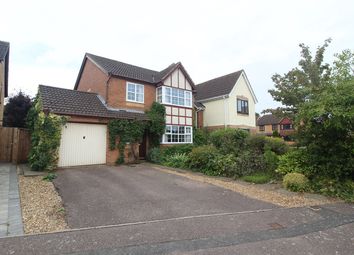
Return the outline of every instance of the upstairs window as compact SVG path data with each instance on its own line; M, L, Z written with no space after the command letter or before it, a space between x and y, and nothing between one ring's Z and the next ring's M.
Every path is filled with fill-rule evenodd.
M248 106L248 102L247 100L237 99L237 112L243 114L248 114L249 112Z
M191 91L186 91L181 89L169 87L162 86L157 89L157 101L164 104L167 104L179 106L192 107L192 95Z
M272 124L272 131L278 130L278 125L276 124Z
M140 103L144 103L144 85L127 82L127 93L126 100L128 101Z
M282 130L292 130L293 129L292 124L286 124L282 125Z

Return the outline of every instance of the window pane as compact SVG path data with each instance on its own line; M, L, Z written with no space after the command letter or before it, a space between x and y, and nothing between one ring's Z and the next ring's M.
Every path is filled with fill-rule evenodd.
M185 93L186 99L191 99L191 92L187 91Z
M178 135L172 135L172 142L178 142Z
M180 134L184 134L185 132L185 127L184 126L180 126L179 128L179 132Z
M171 133L171 126L166 126L166 133Z
M179 105L183 106L184 104L184 99L183 98L179 98L178 103Z
M191 132L191 127L185 127L186 131L186 133L190 134Z
M166 99L166 103L171 103L171 96L166 96L165 101Z
M168 94L170 97L171 93L171 88L165 88L165 92L167 96Z
M185 135L185 142L191 142L191 135Z
M145 88L141 85L136 85L136 92L139 93L143 93L144 89Z
M128 92L128 99L131 100L135 100L135 94L131 92Z
M237 100L237 111L241 111L241 100Z
M172 90L172 96L177 97L178 97L178 90L174 88Z
M141 102L145 101L143 99L143 94L137 94L136 97L136 101Z
M185 107L186 106L191 106L191 100L190 99L186 99Z
M179 97L184 98L184 91L182 90L178 90L178 93Z
M178 133L178 126L172 126L172 133Z
M135 92L135 85L133 84L128 84L128 92Z
M172 97L172 104L178 105L178 98L176 97Z
M183 135L179 135L179 142L185 142L185 136Z
M172 142L172 136L170 135L166 135L167 137L167 142Z

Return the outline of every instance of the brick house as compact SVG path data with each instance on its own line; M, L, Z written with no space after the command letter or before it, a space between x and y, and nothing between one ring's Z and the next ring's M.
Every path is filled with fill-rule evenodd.
M4 125L3 124L4 99L8 96L8 83L9 63L9 55L10 45L8 42L0 41L0 126Z
M256 133L255 112L255 104L257 103L257 99L244 70L239 71L210 80L197 85L196 88L197 91L196 98L197 103L202 104L204 108L198 116L200 120L200 125L210 130L229 127L232 128L240 128L248 131L252 133Z
M263 134L268 136L272 136L274 131L277 131L281 137L286 138L294 133L294 129L293 122L290 118L284 117L285 118L278 117L272 114L267 114L262 116L257 119L257 134Z
M161 145L193 143L194 101L195 85L187 72L181 63L173 63L161 71L155 71L87 53L84 58L73 90L64 89L45 86L39 86L39 94L43 102L43 110L62 115L68 116L69 120L63 129L59 154L59 166L67 166L104 163L113 164L119 156L118 150L109 151L107 124L110 119L134 119L146 121L145 111L149 109L155 100L166 106L166 130L161 140ZM140 157L144 157L148 148L148 138L145 134L138 149ZM200 106L195 109L200 111L204 108Z

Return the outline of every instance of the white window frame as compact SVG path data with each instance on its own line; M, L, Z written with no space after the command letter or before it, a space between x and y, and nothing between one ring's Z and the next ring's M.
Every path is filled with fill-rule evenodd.
M174 125L166 125L165 133L162 137L162 144L189 144L193 143L193 128L192 126ZM190 141L186 141L186 137L189 136L190 136ZM181 128L185 129L184 130L182 134L182 132L180 133ZM168 136L172 136L171 137L170 141L168 141ZM177 141L173 141L175 137L176 139L177 137ZM181 137L185 137L182 139L185 141L180 141L182 140ZM177 130L177 132L173 132L173 130ZM187 133L187 130L189 130L189 133Z
M159 102L163 104L177 106L181 107L192 108L192 103L193 99L192 95L192 91L185 90L177 88L171 87L162 86L158 88L157 87L156 97L156 101ZM159 89L161 92L161 97L159 97ZM167 95L167 91L171 91L169 95ZM172 103L175 99L177 103ZM179 103L183 101L183 104Z
M126 101L137 103L139 103L144 104L144 85L131 82L127 82L126 85ZM134 93L134 100L130 99L129 100L128 94L130 93ZM137 94L141 94L142 96L142 101L138 101L137 98ZM134 87L134 92L129 91L129 85L135 86ZM141 87L142 89L142 93L137 93L137 87Z

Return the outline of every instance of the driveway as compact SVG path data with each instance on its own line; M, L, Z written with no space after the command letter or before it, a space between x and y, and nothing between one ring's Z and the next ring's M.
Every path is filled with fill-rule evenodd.
M54 184L63 200L69 226L75 228L100 226L178 218L217 214L259 210L276 208L275 205L246 197L235 192L208 184L195 181L156 170L144 164L139 165L114 167L104 166L95 166L70 168L57 171L58 177L54 180Z

